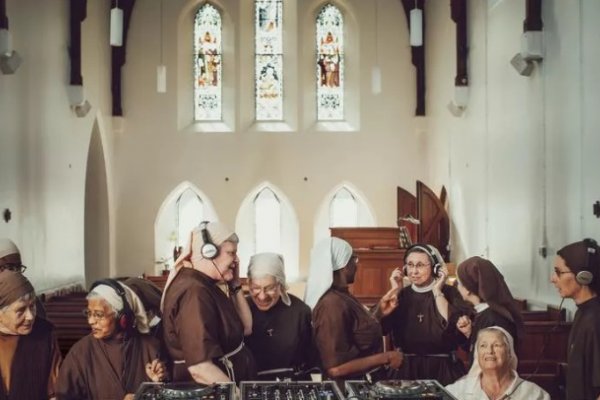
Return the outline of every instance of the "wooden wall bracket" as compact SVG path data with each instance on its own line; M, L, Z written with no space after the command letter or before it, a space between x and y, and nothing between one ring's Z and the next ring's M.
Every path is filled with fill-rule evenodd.
M425 69L425 52L426 38L425 31L426 23L425 12L423 14L423 46L411 47L412 63L415 67L416 73L416 107L415 116L425 116L425 94L426 90ZM416 7L421 9L424 11L425 0L402 0L402 4L404 9L407 20L407 24L410 33L410 11Z
M119 8L123 9L123 39L122 46L119 47L111 46L111 71L112 113L113 116L123 116L122 99L122 68L126 61L126 51L128 30L133 8L135 4L135 0L119 0L118 2ZM116 0L111 0L111 8L116 7Z
M456 25L456 69L455 86L468 86L469 82L468 75L468 48L467 25L467 0L450 0L451 12L451 17Z
M83 81L81 71L81 23L86 19L87 0L70 0L69 8L70 14L69 22L70 38L69 52L70 62L70 85L83 85Z

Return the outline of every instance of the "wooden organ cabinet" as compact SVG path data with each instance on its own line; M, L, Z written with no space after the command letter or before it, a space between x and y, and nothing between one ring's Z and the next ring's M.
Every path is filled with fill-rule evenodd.
M401 267L404 263L405 249L399 248L399 228L389 227L353 227L351 228L331 228L331 236L342 238L350 243L359 259L355 282L350 289L351 293L364 304L369 306L375 304L390 288L389 278L394 268Z

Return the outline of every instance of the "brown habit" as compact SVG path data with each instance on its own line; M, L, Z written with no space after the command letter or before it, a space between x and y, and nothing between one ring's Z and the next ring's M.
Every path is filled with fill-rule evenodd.
M173 367L173 381L192 381L187 367L206 361L212 361L226 372L218 358L238 348L244 337L244 329L233 303L217 285L217 282L201 272L190 268L183 268L177 275L168 288L165 297L163 311L163 322L165 343L171 357L176 362ZM256 372L254 360L249 349L245 347L231 358L234 367L236 381L253 379Z
M145 372L145 364L156 358L159 350L159 345L156 339L147 335L134 335L125 341L117 339L96 339L89 334L77 342L70 350L59 373L58 388L58 400L105 399L112 399L121 400L127 393L135 393L142 382L149 380Z

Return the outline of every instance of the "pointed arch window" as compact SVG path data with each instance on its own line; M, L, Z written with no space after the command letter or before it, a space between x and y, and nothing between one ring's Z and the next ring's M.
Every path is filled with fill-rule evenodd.
M194 91L195 121L222 121L222 21L220 12L210 3L206 3L196 12L194 27Z
M282 42L283 38L282 13L283 9L282 0L255 0L255 86L256 120L261 121L283 120L283 49Z
M254 200L255 228L255 252L281 252L281 202L275 193L269 188L263 188L257 195Z
M349 227L358 226L358 203L356 197L345 187L341 187L333 197L330 204L330 227Z
M176 219L175 223L177 235L177 246L184 246L188 244L190 232L204 219L204 204L201 198L193 190L188 188L176 199Z
M344 23L342 14L338 8L331 4L326 4L317 15L316 24L316 63L317 99L317 119L321 121L344 120Z

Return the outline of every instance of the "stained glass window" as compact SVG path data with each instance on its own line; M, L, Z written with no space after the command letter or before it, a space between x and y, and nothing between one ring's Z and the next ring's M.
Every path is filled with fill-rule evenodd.
M270 188L264 188L256 197L254 201L255 213L255 252L281 252L281 205L279 200L275 193Z
M196 12L194 28L194 73L195 81L194 85L195 113L195 119L199 121L213 121L222 119L222 51L221 16L218 10L207 2Z
M317 90L317 120L344 120L344 31L343 18L339 9L330 3L322 8L317 17L316 24L316 41L317 61L316 68Z
M256 119L260 121L277 120L283 120L283 65L282 42L282 0L255 0L255 86L256 108Z

